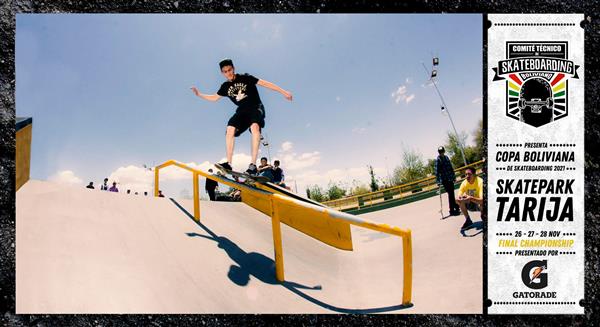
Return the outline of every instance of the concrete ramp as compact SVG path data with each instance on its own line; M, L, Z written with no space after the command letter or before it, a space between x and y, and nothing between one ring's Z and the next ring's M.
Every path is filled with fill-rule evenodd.
M466 238L457 232L463 220L457 217L439 220L439 202L435 198L365 215L382 222L413 229L413 307L402 307L402 240L398 237L353 227L354 251L340 251L282 224L286 282L278 283L275 278L271 224L269 217L241 203L219 202L202 202L202 219L199 225L192 218L193 204L192 200L177 200L112 193L31 180L18 191L16 197L16 285L16 313L368 313L479 313L482 309L482 259L481 234Z

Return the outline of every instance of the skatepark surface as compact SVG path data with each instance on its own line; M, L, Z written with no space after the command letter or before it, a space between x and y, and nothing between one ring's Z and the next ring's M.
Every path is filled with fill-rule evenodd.
M282 224L283 253L286 283L279 283L275 278L271 222L269 217L241 203L200 201L201 219L199 224L191 218L192 200L147 197L106 192L30 179L16 194L16 312L21 314L34 313L482 313L482 234L478 213L472 216L478 227L461 234L459 230L464 220L461 216L440 220L439 199L435 197L360 216L370 220L412 230L413 262L412 307L402 307L402 240L398 237L352 226L354 251L345 251L334 248Z

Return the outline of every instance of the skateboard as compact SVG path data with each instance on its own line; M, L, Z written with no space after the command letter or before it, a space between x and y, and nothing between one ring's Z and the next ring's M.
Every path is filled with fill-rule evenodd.
M223 174L232 176L237 182L239 178L243 178L247 181L251 181L251 183L260 183L262 184L270 182L270 179L266 177L262 176L257 176L251 175L247 173L234 171L232 170L227 169L218 163L217 163L213 165L223 173Z

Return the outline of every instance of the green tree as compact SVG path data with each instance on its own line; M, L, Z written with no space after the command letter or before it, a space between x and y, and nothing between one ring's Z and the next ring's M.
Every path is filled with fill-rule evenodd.
M326 196L321 188L318 185L309 186L307 190L307 195L309 195L309 198L315 201L319 202L323 202L327 200Z
M474 135L475 142L474 151L474 162L481 160L486 156L486 152L485 154L486 149L484 141L483 125L483 121L479 119L478 126L474 131L473 135Z
M327 193L328 200L335 200L344 197L346 193L346 190L336 183L330 182L328 186Z
M354 195L360 195L365 194L370 192L370 190L368 186L367 185L356 180L353 180L353 184L350 190L350 195L356 196Z
M403 157L401 165L394 169L393 178L393 184L398 185L408 183L424 178L428 172L428 166L426 166L422 157L419 153L413 150L407 149L403 149Z
M469 163L473 163L478 161L482 159L481 158L475 146L469 146L465 148L465 157L467 158L467 162ZM463 166L464 166L464 163L460 162L463 163L459 166ZM460 167L458 166L456 168Z
M456 168L464 166L464 161L460 149L460 145L465 145L467 140L468 136L467 134L463 132L459 133L460 140L460 144L458 141L457 136L455 133L448 131L447 134L447 140L445 145L446 155L448 155L454 168ZM467 163L473 163L467 159ZM467 157L466 154L465 152L465 157Z
M371 180L370 185L372 193L373 192L377 191L379 188L379 184L378 186L377 180L374 173L373 168L371 165L366 166L368 167L369 173Z
M435 163L436 159L428 159L427 162L425 169L426 176L433 175L434 175L435 171Z

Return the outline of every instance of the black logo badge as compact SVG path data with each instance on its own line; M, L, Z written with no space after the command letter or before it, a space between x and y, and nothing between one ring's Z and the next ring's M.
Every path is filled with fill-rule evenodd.
M547 266L547 260L535 260L529 262L523 267L521 275L523 283L528 287L532 289L541 289L547 287L548 283L548 277L546 272Z
M506 116L535 127L542 126L568 116L568 78L578 78L577 73L578 66L568 59L568 42L525 42L509 41L507 45L506 54L507 60L498 61L498 67L492 68L495 73L494 81L504 80L506 84Z

